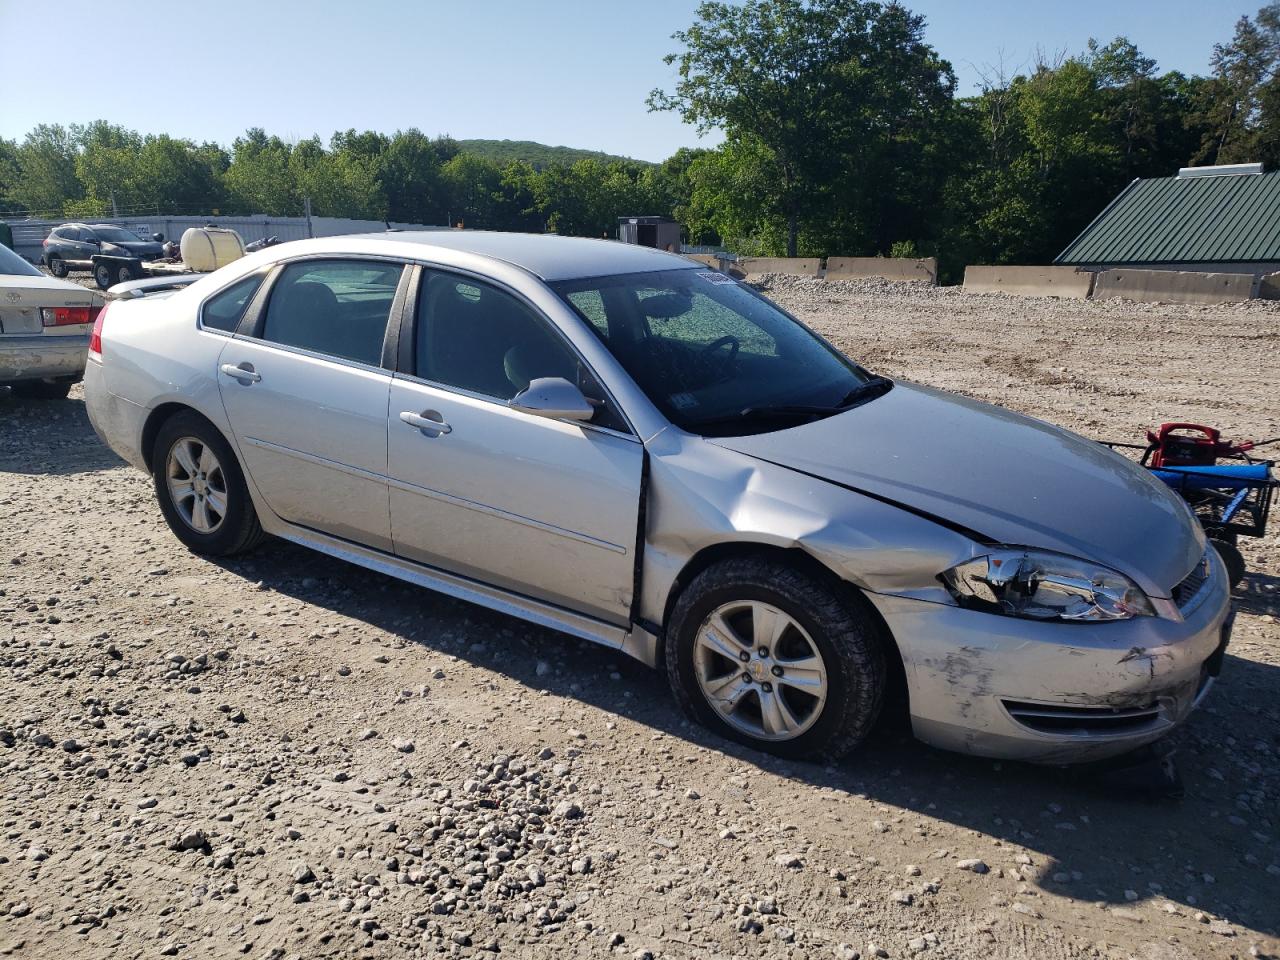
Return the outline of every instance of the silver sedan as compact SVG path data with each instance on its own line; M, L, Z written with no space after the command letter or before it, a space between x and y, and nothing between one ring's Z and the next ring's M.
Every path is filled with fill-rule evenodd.
M73 283L47 276L12 250L0 244L0 387L8 385L16 396L47 399L66 398L73 384L80 380L84 369L91 325L102 304L101 295Z
M287 244L248 257L184 287L113 301L99 318L84 384L89 415L103 440L153 478L160 508L176 536L198 554L233 555L274 536L623 651L665 671L681 708L726 736L783 756L833 758L860 743L893 693L904 695L915 734L928 743L980 755L1056 763L1105 757L1157 739L1185 719L1216 676L1229 631L1229 593L1222 566L1182 501L1128 460L1061 429L994 407L872 374L747 286L672 254L602 241L472 231L344 237Z

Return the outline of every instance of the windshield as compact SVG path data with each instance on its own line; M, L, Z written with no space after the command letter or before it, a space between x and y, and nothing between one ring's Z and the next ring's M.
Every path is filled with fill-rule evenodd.
M92 231L99 240L115 243L137 243L141 239L136 235L119 227L109 226L93 226Z
M42 276L41 272L8 247L0 243L0 275L37 276Z
M880 392L871 388L889 384L853 364L766 299L724 274L694 269L675 270L551 283L552 288L582 316L649 398L673 423L688 431L705 435L737 435L781 429L834 413Z

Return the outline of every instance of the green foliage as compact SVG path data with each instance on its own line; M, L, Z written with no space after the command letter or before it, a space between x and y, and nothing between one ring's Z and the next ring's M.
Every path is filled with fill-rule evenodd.
M640 163L627 158L602 152L561 146L552 146L531 141L479 139L469 139L456 142L460 150L491 161L503 167L513 162L524 161L537 170L553 164L571 164L583 159L591 159L606 163L617 161Z

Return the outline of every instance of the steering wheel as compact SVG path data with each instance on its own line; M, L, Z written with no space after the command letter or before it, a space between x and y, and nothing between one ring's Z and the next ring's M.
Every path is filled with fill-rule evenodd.
M739 352L741 345L740 339L732 335L725 335L705 345L701 350L701 356L708 357L715 351L729 346L729 352L723 362L727 365L735 360Z

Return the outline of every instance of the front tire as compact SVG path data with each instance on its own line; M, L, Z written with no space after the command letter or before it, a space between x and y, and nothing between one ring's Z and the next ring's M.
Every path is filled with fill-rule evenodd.
M105 263L99 263L94 268L94 278L98 287L103 290L109 289L113 282L113 272L110 266Z
M886 650L888 645L881 626L860 597L787 564L763 558L748 557L718 562L700 573L678 597L667 632L666 667L673 693L687 715L722 735L762 751L791 759L835 759L863 742L879 716L887 681Z
M258 545L264 537L241 470L232 450L220 433L208 420L191 410L174 415L162 425L156 437L151 463L157 499L165 518L174 534L193 552L214 556L229 556L244 552Z
M61 257L57 255L50 255L47 262L51 274L57 278L64 278L68 275L69 271L68 267Z

